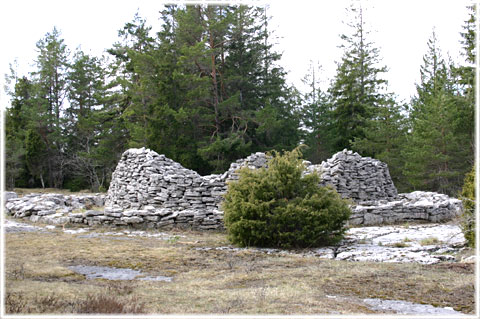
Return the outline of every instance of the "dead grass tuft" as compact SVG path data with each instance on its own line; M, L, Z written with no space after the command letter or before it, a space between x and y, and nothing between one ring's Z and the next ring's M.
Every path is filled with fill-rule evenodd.
M114 314L129 313L134 314L145 313L144 303L139 302L138 298L134 297L127 300L122 300L116 297L110 295L102 294L100 295L88 295L84 301L79 302L76 308L76 313L89 314Z

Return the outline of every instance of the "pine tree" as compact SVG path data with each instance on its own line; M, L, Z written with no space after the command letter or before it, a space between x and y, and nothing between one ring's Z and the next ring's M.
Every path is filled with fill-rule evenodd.
M156 69L151 55L153 50L154 40L150 35L151 27L146 24L146 21L136 14L133 20L125 25L119 32L119 36L122 37L122 42L115 44L114 48L108 51L117 58L117 82L120 86L124 94L123 116L129 133L129 147L143 147L148 146L149 124L150 108L156 97L155 83L150 79L156 76Z
M15 81L14 90L10 93L11 97L11 107L6 110L5 117L5 173L5 181L7 189L12 189L17 186L23 187L27 186L28 176L28 170L26 166L25 153L25 141L26 133L25 129L29 120L27 116L31 108L33 89L31 81L27 77L17 78L13 71L11 80Z
M380 74L387 71L386 67L379 67L379 52L367 38L368 34L365 25L363 10L360 6L350 8L351 13L354 14L353 22L348 24L353 30L352 36L342 35L341 39L346 43L340 47L345 49L341 62L337 63L337 73L329 90L333 106L333 122L336 139L335 144L335 151L351 147L351 142L356 138L365 138L365 128L369 120L375 118L379 106L385 104L385 98L382 91L386 81L380 78Z
M60 33L55 27L51 33L47 33L45 37L37 42L38 56L36 62L37 70L32 74L36 89L34 107L30 115L36 119L31 118L30 123L35 127L36 133L44 144L47 153L47 157L38 157L46 161L43 166L47 166L48 184L51 187L62 188L66 157L63 150L65 143L63 131L64 127L64 122L62 116L66 91L66 79L68 52L63 40L60 36Z
M122 92L124 109L123 115L129 131L130 146L148 146L203 174L224 171L231 162L252 152L274 148L290 149L296 146L299 140L298 127L298 112L295 108L297 93L285 83L285 72L276 63L280 56L272 50L272 45L267 40L269 34L263 9L244 6L189 6L181 7L170 5L162 12L163 27L155 39L149 39L146 46L138 46L139 36L148 34L145 30L150 29L139 19L136 23L127 24L121 34L126 35L129 40L109 51L117 58L117 76Z
M465 58L465 62L460 65L451 67L453 75L455 78L455 85L456 95L458 96L459 110L457 125L458 134L462 135L466 134L468 137L472 154L474 153L475 141L474 122L475 124L475 97L476 87L475 74L476 52L476 5L468 6L469 12L469 17L463 26L464 32L461 32L463 50L462 54Z

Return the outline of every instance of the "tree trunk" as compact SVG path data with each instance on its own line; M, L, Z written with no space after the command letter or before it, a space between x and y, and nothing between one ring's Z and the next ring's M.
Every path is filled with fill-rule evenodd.
M216 72L215 56L214 49L214 43L213 34L211 30L210 29L209 36L209 41L210 49L212 50L211 55L211 72L213 92L214 96L213 97L213 104L215 115L215 127L216 131L214 135L212 136L219 135L220 131L219 110L218 109L219 102L218 91L218 86Z

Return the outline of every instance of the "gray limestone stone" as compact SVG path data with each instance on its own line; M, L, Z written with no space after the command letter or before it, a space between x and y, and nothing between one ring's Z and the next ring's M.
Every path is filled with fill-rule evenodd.
M27 217L36 221L46 219L57 222L70 218L70 222L87 224L91 225L105 223L119 225L140 224L150 227L161 227L182 224L201 229L214 229L223 228L223 219L222 202L229 183L239 179L237 170L243 167L256 169L267 166L268 156L263 153L256 153L232 163L226 173L201 176L166 157L148 149L128 149L124 152L113 174L107 195L85 195L33 194L17 198L15 193L5 193L7 214L20 218ZM396 223L410 221L425 221L436 222L445 221L461 214L463 208L460 200L436 193L419 191L406 194L398 194L390 176L387 165L375 159L364 157L351 151L344 150L335 154L329 159L315 166L305 160L306 170L304 174L319 174L322 185L330 185L343 197L351 200L352 214L348 224L355 225L371 225L385 223ZM83 214L71 214L75 209L86 210ZM104 211L93 209L94 207L104 207Z

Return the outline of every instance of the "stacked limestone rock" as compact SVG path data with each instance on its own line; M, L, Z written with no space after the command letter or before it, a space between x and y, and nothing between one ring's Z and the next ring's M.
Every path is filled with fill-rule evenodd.
M246 166L254 170L267 165L268 156L263 153L256 153L232 163L228 171L220 175L202 176L153 151L144 148L127 150L122 156L112 177L112 181L105 202L105 209L91 210L85 202L94 201L96 206L103 206L103 196L96 199L83 199L55 194L36 196L31 195L20 198L10 198L7 203L7 213L17 217L26 217L34 221L52 221L56 223L63 223L67 221L75 223L123 225L156 228L167 226L184 226L202 229L212 229L223 228L223 215L221 205L228 183L238 179L237 169ZM352 200L352 215L349 223L367 225L421 220L435 222L447 220L459 214L462 209L461 201L441 194L426 192L415 192L407 194L398 194L392 181L386 164L372 158L364 157L345 149L319 165L311 165L306 161L307 173L319 172L321 179L321 185L332 185L341 196Z
M231 164L230 169L222 175L215 175L201 176L194 171L187 169L170 159L153 151L144 148L126 150L112 176L112 182L109 189L103 216L96 217L100 222L118 225L143 224L151 228L163 227L168 225L185 226L202 229L214 229L223 227L223 213L221 207L222 197L227 189L227 181L239 179L235 171L242 166L247 166L253 169L265 166L267 161L265 153L255 153L246 158Z
M102 222L118 225L139 224L144 223L153 228L174 224L178 226L187 225L202 229L220 228L223 213L218 210L222 195L226 189L225 182L217 175L211 175L204 178L194 171L187 169L170 159L153 151L143 148L141 149L132 149L125 151L112 177L112 181L108 192L104 214Z
M56 224L64 224L70 222L89 224L93 222L93 216L102 213L91 208L99 209L100 207L104 206L105 196L100 194L84 195L41 194L29 194L19 198L14 192L9 192L5 194L6 206L6 213L17 218L27 218L34 222L40 222Z
M349 223L353 225L370 225L389 224L401 222L417 222L422 221L437 222L441 222L449 220L456 216L460 215L462 211L462 204L460 200L450 197L446 195L432 192L415 191L417 192L399 194L395 200L389 201L383 200L352 206L352 215L350 218Z
M462 205L460 200L441 194L430 192L416 192L405 194L398 194L391 178L386 164L370 157L363 157L358 154L346 149L335 154L329 159L319 165L311 165L307 167L308 172L317 171L321 177L321 185L332 185L340 195L353 201L351 218L348 223L356 225L369 225L413 221L425 221L436 222L449 220L461 213Z
M254 170L267 165L268 157L263 153L256 153L232 163L228 171L221 175L202 176L161 155L146 149L131 149L124 154L114 174L107 201L103 222L125 225L147 223L149 227L159 227L167 225L189 225L200 228L214 228L221 227L223 214L221 207L222 195L227 191L227 182L238 179L237 169L246 166ZM375 159L364 157L345 149L319 165L311 165L306 161L307 173L318 172L321 177L321 185L332 185L342 197L351 199L353 213L349 223L367 225L405 221L417 221L421 220L435 222L450 219L461 212L461 202L448 196L434 193L420 192L399 195L392 181L386 164Z
M237 160L236 162L231 164L227 172L222 175L222 179L225 181L234 181L239 179L239 175L235 172L239 169L243 167L247 167L251 169L258 169L263 167L267 167L267 162L269 158L266 154L261 152L258 152L251 155L244 159Z
M344 198L348 198L357 203L362 203L383 200L391 200L395 199L397 195L397 191L391 179L387 165L385 163L369 157L363 157L354 152L345 150L334 154L333 157L323 162L319 165L311 165L307 167L308 171L315 170L321 174L321 182L322 186L329 185L333 186L340 195Z

